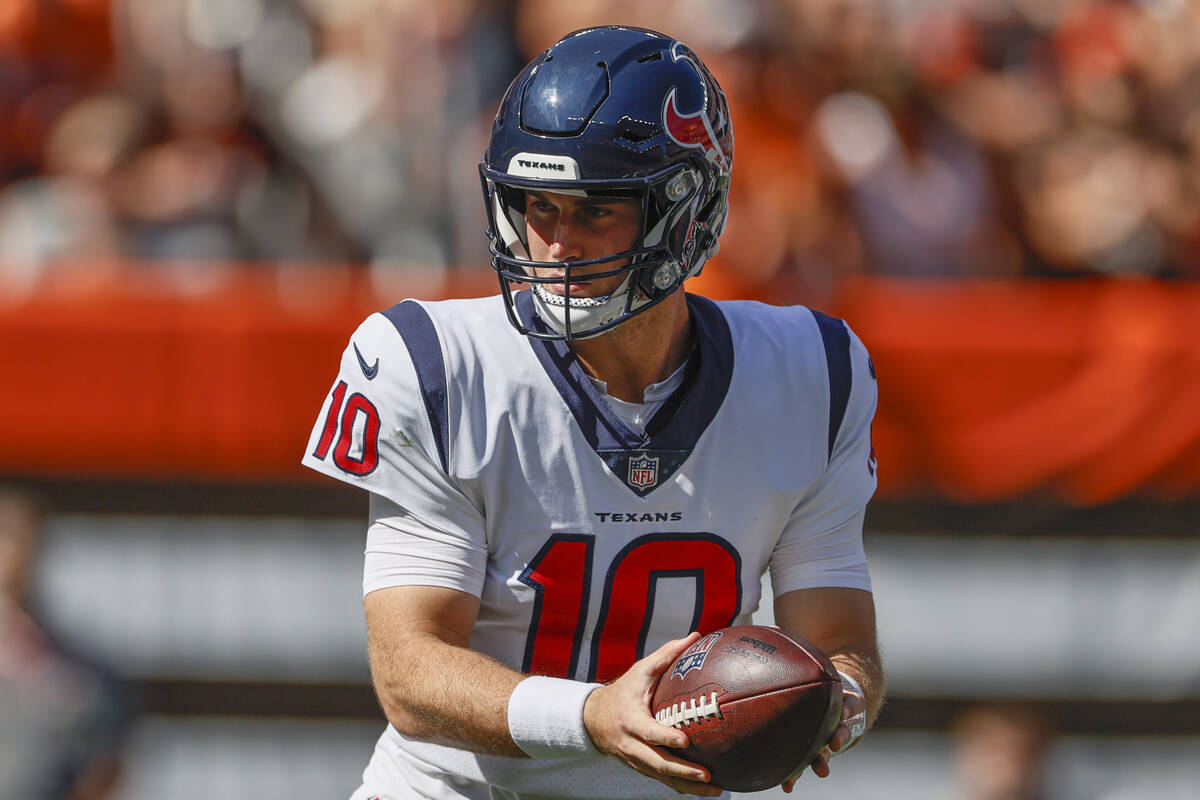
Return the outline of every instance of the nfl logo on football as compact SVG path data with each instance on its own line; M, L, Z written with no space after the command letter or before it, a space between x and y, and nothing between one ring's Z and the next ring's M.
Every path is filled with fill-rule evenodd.
M629 472L628 483L632 486L642 488L654 487L658 480L658 468L659 458L642 455L638 457L632 457L629 462Z
M671 677L683 677L692 670L702 667L710 650L722 636L722 632L714 632L703 637L685 651L676 662Z

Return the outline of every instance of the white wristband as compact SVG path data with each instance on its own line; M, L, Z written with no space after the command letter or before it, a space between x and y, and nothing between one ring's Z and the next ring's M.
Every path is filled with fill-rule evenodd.
M847 726L852 738L837 752L844 752L850 747L864 734L866 726L866 709L841 721ZM857 680L840 669L838 673L845 687L865 698L865 694Z
M591 692L602 685L542 676L530 676L519 683L510 696L507 713L509 731L514 741L523 752L534 758L560 758L598 754L586 730L583 719L583 706Z

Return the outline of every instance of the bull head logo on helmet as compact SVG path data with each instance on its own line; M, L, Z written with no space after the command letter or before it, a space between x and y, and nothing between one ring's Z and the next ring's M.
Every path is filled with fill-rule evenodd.
M704 75L687 48L676 41L671 48L671 58L675 62L685 61L696 73L703 91L703 100L699 109L688 113L680 112L677 103L677 89L672 88L664 101L662 114L664 128L673 141L683 147L701 149L705 156L726 171L729 167L729 159L720 146L710 121L708 105L709 101L707 84Z

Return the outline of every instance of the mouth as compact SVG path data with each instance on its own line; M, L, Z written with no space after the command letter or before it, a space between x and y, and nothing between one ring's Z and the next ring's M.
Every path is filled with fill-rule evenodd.
M590 286L590 282L572 282L568 284L558 283L553 283L543 284L544 288L550 293L561 296L568 294L572 296L580 296L586 294Z
M543 290L548 293L559 296L569 295L573 297L586 296L592 288L593 282L589 280L573 280L569 283L565 282L566 271L553 271L543 277L551 278L553 282L539 283Z

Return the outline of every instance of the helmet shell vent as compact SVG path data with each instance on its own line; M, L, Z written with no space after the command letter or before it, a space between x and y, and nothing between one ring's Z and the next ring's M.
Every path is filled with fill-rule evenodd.
M609 69L605 62L574 60L569 58L547 59L535 69L526 86L521 101L521 126L532 133L549 136L575 136L581 134L609 95L610 87Z

